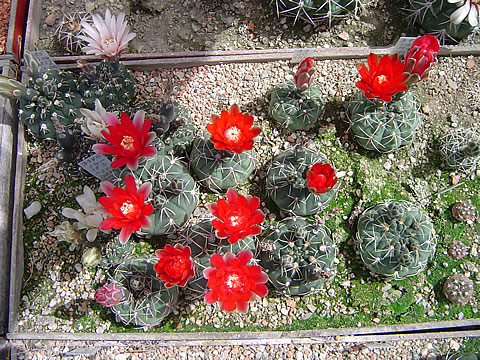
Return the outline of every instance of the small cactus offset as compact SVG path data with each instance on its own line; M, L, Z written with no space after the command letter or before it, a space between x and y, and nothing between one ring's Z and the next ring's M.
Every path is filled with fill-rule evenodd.
M55 30L55 34L59 43L71 54L77 55L81 52L83 47L85 47L88 43L77 36L83 34L81 23L83 21L89 23L93 22L92 21L90 13L79 11L81 12L76 12L64 14L62 19L57 26Z
M390 201L381 202L366 210L360 215L354 240L356 250L367 268L379 275L396 280L416 275L424 270L429 260L434 254L436 246L435 232L432 222L413 205L405 201L388 200Z
M294 147L277 156L268 170L266 188L269 195L278 207L283 210L299 216L306 216L315 214L323 210L336 195L339 186L325 189L326 191L322 193L318 193L309 188L308 175L316 164L330 164L325 155L308 148L302 149L298 147Z
M148 234L159 235L171 233L183 225L189 218L198 204L198 190L195 182L180 159L170 155L157 154L156 156L150 157L133 173L135 177L143 183L148 182L152 183L152 190L149 196L153 199L154 213L149 216L152 223L151 227L141 230Z
M283 126L285 126L294 131L301 130L308 130L316 124L319 117L323 111L323 102L321 91L318 87L309 85L315 69L315 60L312 58L308 58L300 63L294 80L280 85L272 91L270 103L272 117Z
M448 277L444 284L443 289L444 294L447 299L453 303L457 305L464 306L470 302L473 296L474 292L474 288L473 281L465 275L457 273Z
M455 219L459 221L470 223L474 222L476 218L476 212L477 210L475 205L469 200L465 201L458 201L453 205L452 210L452 214Z
M440 153L445 163L446 167L453 169L458 169L467 172L476 166L480 159L480 136L474 129L456 128L444 136L440 141Z
M126 325L132 325L142 327L150 327L158 325L162 322L165 317L169 315L176 304L178 300L178 287L165 288L163 281L158 278L154 268L158 258L154 257L142 257L129 259L115 269L114 275L114 279L124 290L124 297L125 301L111 307L112 311L116 315L116 319Z
M455 260L457 260L461 259L467 255L467 247L463 242L456 240L451 243L448 246L447 252L449 256Z
M104 251L104 255L101 261L100 266L105 269L114 268L128 259L132 257L135 250L135 243L130 241L122 244L116 236L113 240L108 242L105 247Z
M295 18L295 23L299 18L314 25L326 20L331 24L332 20L345 15L345 14L350 12L356 15L362 7L363 0L275 0L276 11L278 16L287 16Z
M305 295L322 288L325 282L332 279L336 273L334 262L338 250L333 243L328 229L323 226L308 221L301 218L289 218L281 221L268 233L264 241L259 244L261 262L269 277L270 282L278 290L290 295Z

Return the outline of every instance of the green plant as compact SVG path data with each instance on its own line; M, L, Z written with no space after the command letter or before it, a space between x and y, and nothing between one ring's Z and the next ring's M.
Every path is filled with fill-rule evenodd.
M416 101L413 95L408 92L403 92L394 97L392 101L388 102L372 99L367 99L362 93L349 104L349 111L351 119L351 130L355 139L359 145L366 149L384 153L394 151L403 146L408 145L413 141L414 133L422 118Z
M272 164L269 169L267 175L266 189L268 194L279 208L299 216L305 216L314 214L323 210L336 195L338 189L338 185L328 192L317 194L307 188L307 173L314 164L319 163L330 163L325 155L308 148L293 147L274 158Z
M444 284L443 288L443 292L446 298L454 304L464 306L471 301L474 291L473 281L465 275L457 273L447 278Z
M452 356L449 356L445 359L450 360L480 360L480 353L469 353L465 354L456 354Z
M357 230L354 240L356 250L366 267L375 273L395 280L415 275L424 270L429 259L433 256L436 246L435 232L432 222L413 205L405 201L388 200L379 203L363 212L358 218Z
M119 241L118 237L116 237L107 243L104 250L104 255L101 261L100 266L106 269L113 268L124 262L128 258L132 257L135 249L135 244L133 241L129 241L123 244Z
M470 223L474 222L476 218L476 212L477 210L475 205L469 200L465 201L457 201L452 207L452 214L455 219L459 221Z
M304 295L322 288L325 282L332 279L336 273L334 262L337 253L337 249L333 243L328 229L323 226L301 218L287 218L276 224L267 234L263 242L259 243L261 263L266 270L270 281L276 289L290 295Z
M140 258L132 258L127 260L116 268L114 274L114 279L124 290L124 300L120 304L112 306L111 308L117 319L126 325L131 325L145 327L155 326L161 323L165 317L169 315L178 300L178 287L165 288L162 281L157 278L154 266L158 259L155 257L142 257Z
M480 136L474 129L456 128L447 133L445 136L440 139L440 153L447 167L453 169L459 169L466 172L470 170L476 166L480 159Z
M81 22L84 21L88 23L92 22L90 13L79 11L81 12L76 12L64 14L62 19L57 26L55 30L55 34L59 43L64 46L67 51L72 54L77 54L81 52L82 48L88 44L77 36L83 34L82 29Z

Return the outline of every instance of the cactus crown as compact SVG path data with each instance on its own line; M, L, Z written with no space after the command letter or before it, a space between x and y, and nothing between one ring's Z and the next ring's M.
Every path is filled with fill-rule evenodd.
M447 299L453 303L457 305L465 306L472 299L474 290L473 281L465 275L457 273L447 278L444 284L443 291Z

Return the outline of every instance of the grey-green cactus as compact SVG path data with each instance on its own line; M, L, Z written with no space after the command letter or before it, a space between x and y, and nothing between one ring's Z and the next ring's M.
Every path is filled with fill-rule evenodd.
M270 282L279 291L292 295L304 295L322 288L325 282L332 279L336 273L334 261L338 250L333 243L328 229L322 225L316 224L301 218L287 218L276 224L274 228L269 231L264 241L259 244L261 262L269 277Z
M436 240L435 231L431 220L424 215L412 204L405 201L386 200L388 201L378 203L374 206L366 210L359 216L356 234L354 240L356 250L367 268L379 275L396 280L416 275L425 269L429 260L434 254L436 246Z
M308 216L322 211L336 195L338 188L338 184L330 191L320 194L316 194L308 189L306 181L306 174L315 163L330 163L325 155L308 148L304 148L294 147L282 153L273 159L272 164L269 169L267 175L266 189L268 194L279 208L283 210L299 216Z
M476 166L480 159L480 135L474 129L456 128L446 134L440 141L440 154L445 163L446 167L453 169L459 169L466 172L470 170Z
M142 327L150 327L158 325L162 322L165 317L169 315L176 304L178 300L178 289L176 286L169 288L165 288L162 281L157 277L154 267L158 259L155 257L145 257L141 258L132 258L127 260L116 268L114 274L114 279L124 290L124 298L120 304L111 307L112 311L116 315L116 319L126 325L130 325Z
M464 306L470 302L473 296L474 292L474 288L473 281L465 275L457 273L447 278L444 284L443 289L444 294L446 298L454 304Z
M193 143L190 155L190 164L198 179L201 184L212 191L220 191L243 184L251 174L255 167L255 159L250 150L240 153L236 153L225 150L217 150L212 142L204 136L196 139Z
M104 255L101 261L100 266L106 269L113 268L124 262L127 259L132 257L135 250L135 243L132 241L128 241L123 245L119 240L117 236L114 239L106 244L104 251Z
M407 91L397 95L391 102L385 102L380 100L368 99L362 93L349 104L349 111L351 118L351 130L355 139L359 145L368 150L372 150L383 153L392 152L403 146L409 145L413 140L414 136L414 132L420 123L422 118L419 111L419 107L413 95Z
M468 353L464 354L455 354L452 356L443 357L439 360L444 360L442 359L449 360L480 360L480 353Z
M183 163L180 159L170 155L157 154L156 156L147 158L142 166L141 166L133 173L134 177L142 182L152 182L152 190L149 195L153 198L153 206L155 210L153 214L149 216L152 223L151 228L141 230L147 234L158 235L169 234L181 227L189 218L198 204L198 190L196 184Z

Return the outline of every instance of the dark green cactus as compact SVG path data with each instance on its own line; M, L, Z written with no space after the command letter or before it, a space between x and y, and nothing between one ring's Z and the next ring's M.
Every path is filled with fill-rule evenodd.
M143 257L139 258L132 258L127 260L116 268L114 274L114 280L124 288L124 299L120 304L110 307L116 316L116 320L128 325L144 327L150 327L158 325L162 322L165 317L169 315L178 300L178 287L165 288L162 281L157 277L154 266L159 258L154 257Z
M336 195L338 188L338 184L331 190L322 194L315 194L308 189L306 182L306 174L315 163L329 163L328 159L322 154L311 149L295 147L284 152L276 157L268 171L267 176L266 189L268 194L279 208L299 216L308 216L322 211Z
M301 218L288 218L283 220L267 233L265 240L259 244L261 262L269 277L270 282L279 291L292 295L304 295L322 288L325 282L332 279L337 272L334 263L337 252L327 228Z
M450 356L442 357L441 360L445 359L446 360L480 360L480 353L470 353L466 354L456 354L452 356Z
M388 200L377 204L363 212L358 219L357 232L354 238L356 250L366 267L375 273L394 280L416 275L425 269L429 260L434 254L436 246L435 232L432 222L413 205L405 201Z
M152 182L152 190L149 195L153 200L152 204L155 210L153 214L149 216L152 223L152 227L148 229L142 229L142 231L148 234L157 235L169 234L181 227L189 218L198 204L198 190L194 180L191 176L183 163L180 159L170 155L156 154L158 155L146 159L143 165L138 168L133 174L135 178L143 182Z
M477 165L480 159L480 136L474 129L456 128L445 135L440 141L440 153L447 167L453 169L459 169L466 172L468 171Z
M457 305L464 306L470 302L473 296L474 292L474 288L473 281L465 275L457 273L448 277L444 284L443 289L444 294L447 299L453 303Z
M407 91L397 95L391 102L386 102L378 100L365 98L362 93L350 103L349 110L351 118L351 130L355 139L359 145L368 150L372 150L384 153L394 151L403 146L409 145L413 140L414 132L420 123L422 118L417 104L413 96Z
M219 191L238 186L246 181L253 171L255 167L255 159L250 150L241 152L240 154L224 150L217 150L212 142L204 136L196 139L193 143L192 150L190 156L190 164L198 179L201 184L212 191Z

